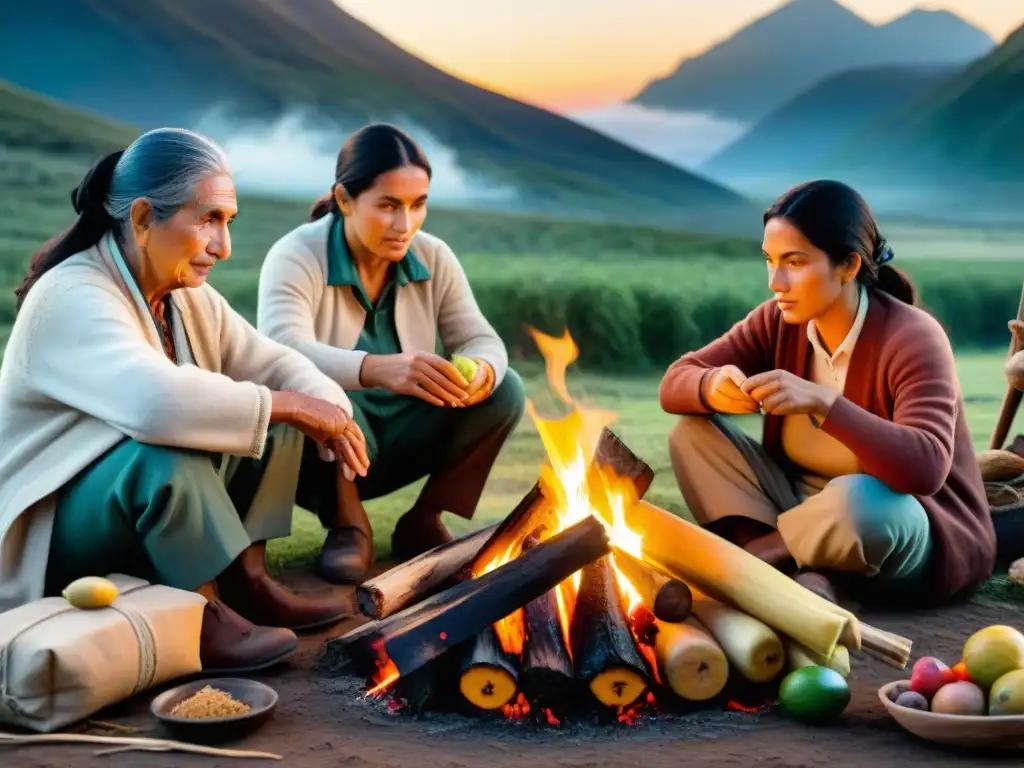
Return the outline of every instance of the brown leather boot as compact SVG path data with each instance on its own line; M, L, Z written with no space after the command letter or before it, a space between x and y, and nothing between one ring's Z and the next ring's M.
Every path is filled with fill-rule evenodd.
M440 545L450 542L454 538L442 522L440 511L425 510L415 507L399 519L392 534L391 546L392 556L399 561L406 561Z
M266 569L265 554L265 542L251 544L217 579L222 599L242 616L256 624L274 627L284 627L295 630L310 630L334 624L351 614L350 604L347 599L331 594L312 596L299 595L273 578Z
M338 478L338 505L332 520L322 520L329 529L318 559L318 571L324 580L335 584L358 583L366 577L373 564L373 553L372 528L354 482Z
M211 584L204 589L197 590L208 599L204 610L200 642L200 659L204 673L229 674L245 673L260 670L281 662L297 649L299 642L295 633L287 629L257 626L246 620L231 609L217 597Z

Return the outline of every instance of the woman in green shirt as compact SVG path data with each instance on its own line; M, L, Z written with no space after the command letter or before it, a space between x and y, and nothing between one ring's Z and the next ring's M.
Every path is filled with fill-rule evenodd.
M392 555L403 560L452 539L439 517L444 510L471 519L497 454L523 415L525 398L521 378L509 368L505 346L479 309L459 260L443 241L422 231L432 171L428 159L408 135L394 126L375 123L356 132L340 150L332 192L316 203L309 221L287 234L272 246L260 275L258 327L266 335L303 353L347 391L366 441L371 466L367 477L350 478L336 472L338 465L324 461L315 444L307 441L298 504L317 513L329 532L320 557L320 573L333 583L362 579L372 563L372 531L362 502L390 493L428 475L429 479L412 508L398 521L392 536ZM448 358L457 354L476 361L476 373L467 380Z

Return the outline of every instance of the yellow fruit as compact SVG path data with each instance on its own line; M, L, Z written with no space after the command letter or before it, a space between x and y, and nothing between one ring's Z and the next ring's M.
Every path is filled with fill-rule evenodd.
M478 369L478 363L471 358L457 354L452 356L451 361L456 368L469 383L477 376Z
M963 651L963 660L970 678L982 688L987 689L1004 674L1024 667L1024 634L1012 627L1001 625L993 625L977 631L966 642Z
M1024 669L1019 669L1004 674L993 683L989 696L988 713L993 716L1006 715L1019 715L1024 714Z
M107 579L99 577L84 577L76 580L66 587L62 594L69 604L77 608L90 609L108 607L114 602L118 595L118 588Z

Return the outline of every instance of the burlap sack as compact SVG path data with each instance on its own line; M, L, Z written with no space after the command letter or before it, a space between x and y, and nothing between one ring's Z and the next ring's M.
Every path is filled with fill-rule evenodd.
M0 728L18 726L47 734L90 716L105 707L173 679L201 671L199 648L205 598L195 593L151 584L142 580L116 574L107 577L119 587L120 593L112 607L88 610L72 608L62 597L46 598L0 614Z

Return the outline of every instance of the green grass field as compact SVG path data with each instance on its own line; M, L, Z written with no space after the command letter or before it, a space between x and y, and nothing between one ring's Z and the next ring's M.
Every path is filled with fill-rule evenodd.
M657 399L658 381L656 377L621 378L575 374L571 368L567 383L573 396L579 401L615 411L620 418L613 428L655 470L655 481L646 498L659 505L685 515L686 511L674 481L667 450L667 437L674 418L662 412ZM504 449L490 478L475 520L469 521L449 516L447 521L453 531L466 531L505 517L536 480L544 452L532 423L527 415ZM1001 372L1004 356L997 353L968 353L957 358L965 399L965 407L977 450L987 448L1006 387ZM316 518L303 510L296 509L294 534L290 538L272 542L267 548L274 569L310 567L325 534ZM417 483L387 497L366 504L374 529L375 544L379 556L388 557L391 530L398 517L411 506L423 483ZM524 370L527 393L542 414L559 414L542 373L531 365ZM741 423L752 434L760 434L760 417L747 417ZM1024 430L1024 415L1019 415L1011 435Z

